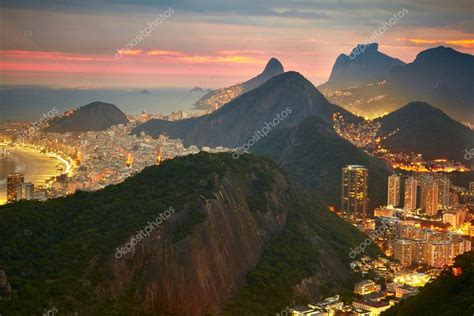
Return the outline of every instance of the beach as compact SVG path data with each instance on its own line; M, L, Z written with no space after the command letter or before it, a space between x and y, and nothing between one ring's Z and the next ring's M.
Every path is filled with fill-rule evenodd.
M6 203L6 180L9 173L23 173L25 178L25 182L32 182L35 186L46 185L45 181L60 174L65 167L63 163L58 159L33 149L20 147L8 147L8 155L5 157L0 157L0 205ZM4 146L0 145L0 147L7 148Z

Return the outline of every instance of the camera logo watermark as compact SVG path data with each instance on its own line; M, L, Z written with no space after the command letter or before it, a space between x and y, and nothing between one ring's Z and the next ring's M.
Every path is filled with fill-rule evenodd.
M53 306L52 308L48 310L44 309L44 311L42 315L45 316L53 316L59 313L59 312L58 308L57 308Z
M381 26L376 30L365 40L363 44L358 45L350 54L350 59L354 59L359 55L364 53L366 49L367 44L371 43L375 43L388 29L393 26L405 16L409 11L404 7L390 18L388 21L381 22L382 26Z
M268 133L287 117L293 111L288 107L279 114L277 114L275 118L270 122L265 122L265 126L255 132L253 137L248 140L245 144L239 147L233 152L232 157L237 160L243 152L247 153L251 146L255 145L262 138L268 135Z
M465 160L469 160L473 158L474 158L474 148L469 149L471 150L465 149L465 153L464 156Z
M116 248L115 257L119 259L126 254L131 252L133 248L137 245L139 241L141 241L150 235L154 229L155 229L172 215L176 211L171 207L162 213L152 222L148 221L144 229L137 231L136 235L130 239L130 241L120 248L118 247Z
M156 19L147 23L147 25L143 29L138 32L136 36L127 43L124 47L116 49L115 58L120 59L123 54L127 55L144 39L150 37L151 33L160 25L165 21L170 18L171 15L176 11L171 7L161 13L160 13Z
M276 316L289 316L291 315L291 311L289 307L287 305L286 308L279 313L276 313Z

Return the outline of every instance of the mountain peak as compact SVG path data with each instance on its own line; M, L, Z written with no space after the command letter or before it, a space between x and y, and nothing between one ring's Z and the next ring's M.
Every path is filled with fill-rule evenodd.
M393 58L383 53L378 51L378 43L369 43L367 44L359 44L351 51L350 55L342 54L337 58L332 70L329 80L320 87L324 89L327 88L338 89L362 85L379 81L387 76L393 67L404 65L399 59Z
M284 68L280 61L277 59L273 57L268 61L268 62L263 72L264 73L269 72L276 73L280 74L280 73L284 72Z
M237 97L258 87L266 82L270 79L283 73L284 69L282 64L276 58L272 57L267 63L264 69L261 73L247 81L235 84L231 86L215 90L208 93L196 102L193 106L195 109L204 110L215 110L219 108L223 105L231 101Z
M457 161L462 161L465 148L472 148L474 145L474 132L467 127L451 118L441 110L425 102L416 101L409 103L403 107L383 117L376 120L381 123L382 145L393 152L414 152L422 154L424 158L431 159L444 158ZM389 137L383 137L389 135Z
M56 132L60 133L69 132L75 132L98 131L105 130L114 125L125 124L129 121L126 116L116 105L99 101L95 101L80 107L71 114L67 116L57 117L51 122L49 127L45 130L48 132Z
M378 52L378 43L374 43L376 42L372 43L364 44L359 44L352 50L351 54L354 54L356 57L361 55L369 53L369 54Z
M421 113L438 112L442 112L442 111L428 103L419 101L415 101L409 103L398 110L396 110L400 112Z
M444 62L448 60L461 63L468 61L472 63L473 57L469 54L459 52L452 48L444 46L440 46L428 49L421 52L417 55L414 62L415 64L422 63L433 63Z
M100 101L95 101L88 104L82 106L78 109L90 109L104 107L111 107L119 109L118 108L118 107L113 104Z

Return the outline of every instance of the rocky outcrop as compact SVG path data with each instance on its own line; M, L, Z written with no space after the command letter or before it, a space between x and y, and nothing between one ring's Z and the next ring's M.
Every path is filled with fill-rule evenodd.
M0 271L0 300L7 300L11 299L11 286L9 282L8 281L5 271L1 270Z
M266 211L255 212L249 205L248 196L253 176L226 174L219 182L215 198L202 200L202 209L207 219L195 228L189 236L178 242L173 242L172 234L184 212L179 212L172 217L164 228L156 231L143 242L138 245L135 251L120 260L111 259L105 274L111 275L110 282L97 290L98 297L114 297L133 282L137 282L137 299L141 301L139 314L203 315L207 312L216 312L220 310L224 302L237 292L243 284L247 272L255 266L271 238L284 227L288 210L286 189L288 185L284 176L276 171L270 171L276 180L270 191L266 193Z
M402 66L406 64L397 58L393 58L378 51L378 43L372 43L368 44L360 44L352 50L349 56L344 54L339 55L332 69L329 81L319 87L320 89L324 90L328 88L339 89L363 84L376 82L385 78L392 69L397 66Z

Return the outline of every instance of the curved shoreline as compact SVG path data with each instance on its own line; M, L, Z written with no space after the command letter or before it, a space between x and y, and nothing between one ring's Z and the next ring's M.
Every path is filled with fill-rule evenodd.
M52 177L58 176L65 171L69 171L70 167L66 160L51 154L43 153L39 150L31 148L15 146L0 146L5 147L11 152L7 158L0 160L0 205L6 203L6 178L8 173L17 172L23 173L25 177L25 182L32 182L35 186L46 185L46 181Z

